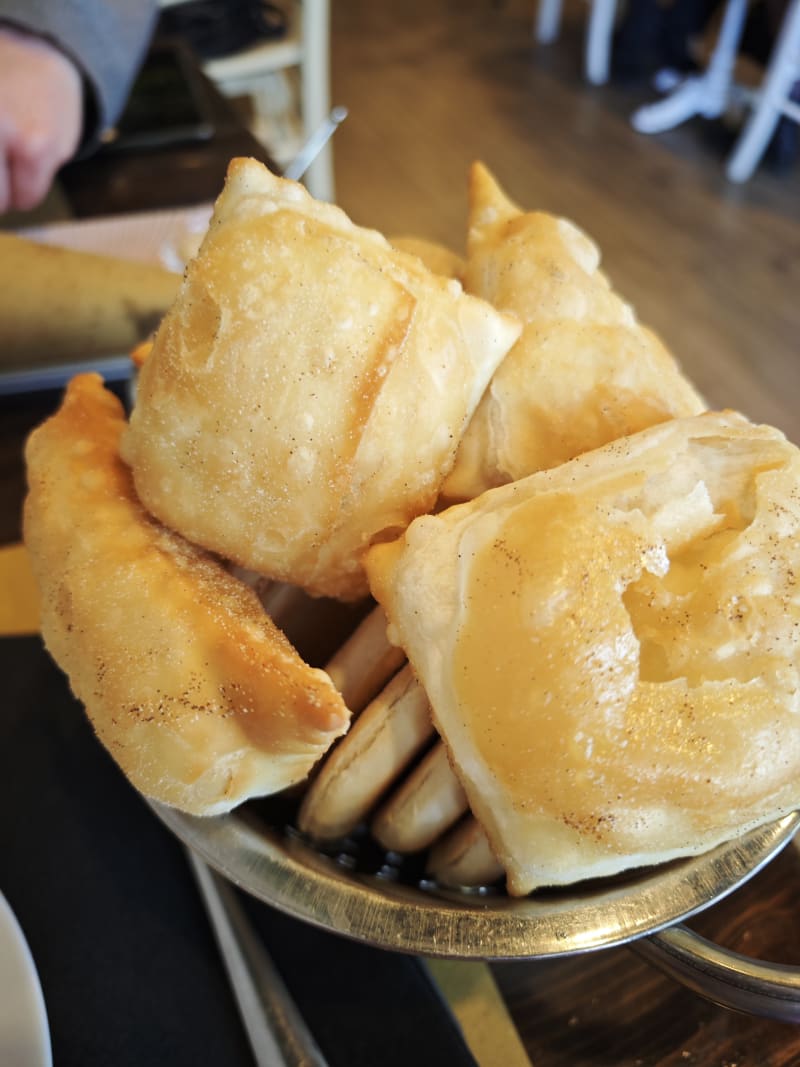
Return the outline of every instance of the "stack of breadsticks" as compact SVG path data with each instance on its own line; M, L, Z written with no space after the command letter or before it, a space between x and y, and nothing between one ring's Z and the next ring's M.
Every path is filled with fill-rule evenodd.
M511 205L483 166L472 168L467 250L464 259L421 239L388 241L252 161L234 161L202 246L144 361L131 420L92 375L72 382L61 410L29 439L25 534L43 592L43 634L103 741L133 783L147 795L199 815L226 811L248 798L302 784L298 824L311 839L334 840L365 824L387 850L429 852L430 869L442 883L473 884L501 877L515 895L703 851L800 804L800 690L798 686L800 454L779 432L732 413L709 413L670 355L611 288L592 242L572 223ZM323 669L307 664L278 627L287 596L377 600L378 605Z

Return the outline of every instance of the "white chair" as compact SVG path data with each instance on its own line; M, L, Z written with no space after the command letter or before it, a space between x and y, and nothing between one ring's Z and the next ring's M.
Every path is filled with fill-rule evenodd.
M252 98L255 116L253 131L268 149L276 150L264 133L276 115L293 104L285 82L280 74L295 68L299 71L299 87L300 139L292 146L295 150L314 133L330 113L330 80L329 57L330 19L329 0L279 0L288 17L287 35L275 40L264 40L234 54L204 62L203 69L225 95L231 98L245 96ZM304 180L310 192L318 199L333 201L335 197L332 151L329 141L307 171ZM182 0L159 0L163 8Z
M586 79L593 85L603 85L609 80L611 50L616 10L616 0L587 0L590 7L584 52L584 71ZM534 36L539 43L551 43L557 38L560 27L562 4L562 0L539 0L534 28Z
M727 0L718 38L706 69L702 74L689 76L662 100L639 108L631 117L632 126L641 133L652 134L670 129L694 117L719 118L732 100L752 107L752 112L727 162L726 175L732 182L743 182L749 179L759 162L782 115L800 123L800 105L790 99L795 82L800 78L800 0L790 0L760 88L751 91L734 82L735 62L747 15L747 0Z
M736 57L746 18L748 0L727 0L717 41L705 71L697 75L691 75L679 81L674 89L658 102L640 107L631 115L631 124L639 133L654 134L671 129L694 117L717 118L724 113L731 95Z
M752 95L752 113L737 141L726 167L727 178L734 182L743 182L749 179L757 166L774 132L779 120L783 115L800 124L800 105L790 99L794 84L800 79L800 0L790 0L761 85Z

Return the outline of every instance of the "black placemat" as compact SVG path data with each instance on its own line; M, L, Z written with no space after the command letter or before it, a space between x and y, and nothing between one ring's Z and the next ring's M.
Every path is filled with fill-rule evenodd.
M83 712L37 638L1 638L0 671L6 693L0 713L0 886L23 927L39 972L48 1012L56 1067L224 1064L228 1067L252 1064L252 1058L200 899L180 847L127 782L94 737ZM374 949L310 927L250 898L244 898L249 916L261 933L331 1067L421 1064L474 1065L458 1027L417 959Z

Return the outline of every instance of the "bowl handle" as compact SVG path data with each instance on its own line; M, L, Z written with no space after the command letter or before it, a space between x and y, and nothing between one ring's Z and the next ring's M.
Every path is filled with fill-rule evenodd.
M758 961L726 949L706 939L683 925L677 925L632 943L630 947L643 958L668 975L711 1002L736 1011L790 1023L800 1023L800 969L792 966Z

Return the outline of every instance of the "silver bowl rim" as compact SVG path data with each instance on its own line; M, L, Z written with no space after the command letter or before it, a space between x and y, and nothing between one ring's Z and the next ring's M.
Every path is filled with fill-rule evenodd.
M671 927L721 900L754 876L791 840L800 825L800 812L791 813L703 854L632 872L621 878L512 898L503 893L446 890L432 885L406 885L382 874L360 874L330 855L324 855L297 835L282 832L237 812L219 816L194 817L152 801L151 806L169 830L223 876L254 897L294 917L321 928L378 947L426 956L480 960L529 959L563 956L625 944Z

